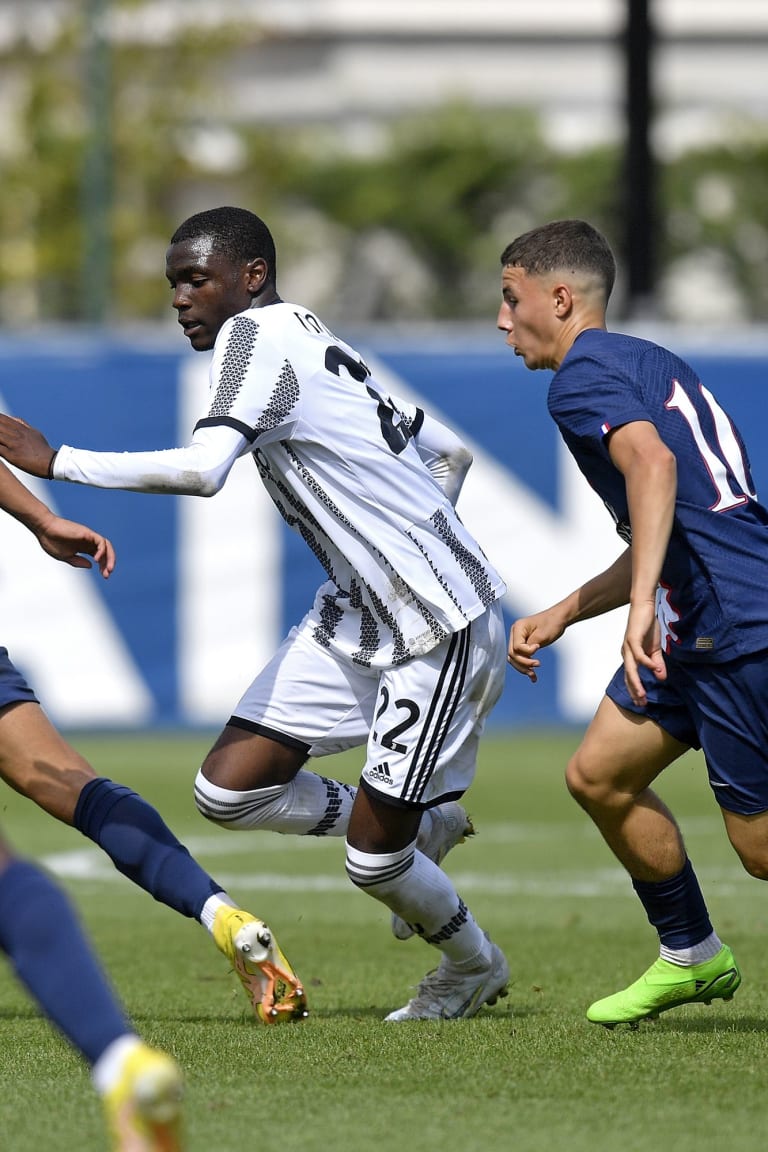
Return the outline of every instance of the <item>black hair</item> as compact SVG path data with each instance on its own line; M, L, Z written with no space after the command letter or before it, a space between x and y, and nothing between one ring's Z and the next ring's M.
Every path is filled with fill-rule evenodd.
M501 256L501 266L513 266L522 268L527 274L538 275L565 269L592 273L598 276L603 284L606 302L610 296L616 276L616 263L610 247L604 236L588 223L576 219L554 221L535 228L513 240L505 249Z
M171 239L171 244L203 237L210 239L214 250L223 254L233 263L247 262L258 257L264 258L269 267L269 279L274 281L276 277L276 252L273 237L266 223L254 213L237 207L223 206L198 213L189 217L175 231Z

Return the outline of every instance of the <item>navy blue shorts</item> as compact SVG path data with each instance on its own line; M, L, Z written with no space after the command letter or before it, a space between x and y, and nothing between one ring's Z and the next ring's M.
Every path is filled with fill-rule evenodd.
M15 667L10 659L7 649L0 647L0 709L12 703L23 701L39 702L24 678Z
M711 788L721 807L740 814L751 815L768 811L768 652L763 651L722 663L689 663L667 660L668 681L659 683L646 669L639 670L649 698L647 708L636 707L632 702L625 687L623 666L617 670L606 691L610 699L628 711L651 718L675 739L704 753Z

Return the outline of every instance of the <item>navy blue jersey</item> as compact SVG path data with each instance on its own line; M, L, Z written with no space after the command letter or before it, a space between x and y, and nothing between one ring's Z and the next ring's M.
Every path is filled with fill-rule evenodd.
M743 438L711 393L702 384L689 364L657 344L625 335L592 328L579 335L550 384L548 407L579 467L613 515L620 536L632 543L624 476L611 462L605 438L610 430L637 420L650 421L677 459L677 491L673 529L661 575L658 607L666 653L683 660L724 661L768 647L768 511L757 501Z
M9 704L21 702L38 702L34 693L23 676L13 664L5 647L0 647L0 709Z

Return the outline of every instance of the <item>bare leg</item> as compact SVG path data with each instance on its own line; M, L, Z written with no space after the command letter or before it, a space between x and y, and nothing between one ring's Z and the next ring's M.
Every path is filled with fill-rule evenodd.
M680 830L671 812L650 787L659 773L687 750L687 746L678 742L651 720L623 710L608 698L604 697L580 745L567 767L566 780L570 792L595 823L609 847L633 878L641 881L658 882L679 874L685 863L686 855Z
M32 800L52 816L71 825L78 800L85 785L95 778L94 770L66 741L54 727L38 704L31 702L19 702L8 706L0 712L0 776L13 789Z
M248 790L286 783L293 779L307 758L307 752L300 748L295 748L241 728L227 725L206 757L201 770L206 779L220 787L233 790Z
M605 696L566 772L569 790L594 821L610 848L632 877L633 886L660 941L660 958L632 985L589 1006L588 1020L611 1028L620 1023L635 1024L681 1004L731 998L741 979L730 949L723 945L712 928L706 905L674 817L650 786L661 771L686 751L686 746L673 739L651 720L622 709Z
M768 880L768 811L752 815L744 815L721 809L728 836L744 867L749 874L759 879Z
M303 767L308 754L304 745L294 747L228 724L206 758L195 782L195 801L202 815L223 827L240 830L263 829L288 835L345 836L356 788Z

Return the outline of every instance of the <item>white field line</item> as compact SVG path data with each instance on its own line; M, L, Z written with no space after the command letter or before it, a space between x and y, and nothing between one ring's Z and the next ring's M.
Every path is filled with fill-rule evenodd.
M272 871L215 872L217 880L223 887L273 892L343 892L351 888L343 867L344 844L341 838L286 837L262 832L257 835L222 833L188 838L184 843L197 858L247 856L261 860L278 852L302 853L308 850L329 855L327 870L304 875L288 875ZM498 896L532 895L542 898L593 898L633 895L628 879L618 864L592 869L533 870L529 872L494 869L487 872L449 869L458 891L483 893ZM126 883L104 854L96 846L46 855L41 862L53 873L66 880L111 883ZM560 824L493 824L482 832L482 845L562 841L564 834L576 841L596 838L597 832L587 823L581 828ZM735 861L733 866L712 867L699 863L695 868L704 887L716 886L718 896L730 896L740 891L749 879ZM687 823L685 831L709 832L723 831L719 819L712 818Z

